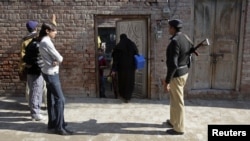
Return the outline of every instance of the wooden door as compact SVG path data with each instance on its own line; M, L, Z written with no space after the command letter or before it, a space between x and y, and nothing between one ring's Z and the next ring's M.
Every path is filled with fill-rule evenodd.
M217 89L230 90L235 89L236 76L237 70L237 60L239 36L240 14L242 2L238 0L195 0L194 15L194 40L196 44L205 38L209 38L211 45L207 47L203 47L199 49L200 56L194 58L194 65L192 73L192 89Z
M120 34L125 33L128 37L130 39L135 42L139 51L139 53L147 57L147 51L146 53L147 47L147 21L145 20L123 20L121 21L117 21L116 26L116 34L118 38L117 37L117 42L119 42L119 38ZM136 71L135 80L135 88L132 96L135 98L147 98L147 93L146 89L147 83L147 63L143 70L138 70Z

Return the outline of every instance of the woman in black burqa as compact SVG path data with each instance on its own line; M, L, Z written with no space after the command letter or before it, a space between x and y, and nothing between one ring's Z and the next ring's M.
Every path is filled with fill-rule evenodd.
M116 45L113 51L112 56L113 58L112 71L111 75L117 75L118 79L118 86L119 94L124 101L124 102L128 102L131 99L133 90L134 90L135 73L136 67L135 69L135 64L134 55L138 54L138 50L134 42L129 39L126 34L121 34L119 43Z

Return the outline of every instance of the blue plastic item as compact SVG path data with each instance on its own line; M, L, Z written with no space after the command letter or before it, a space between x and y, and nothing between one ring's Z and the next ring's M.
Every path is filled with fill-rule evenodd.
M139 70L144 68L145 66L145 57L144 56L139 54L140 55L134 55L136 68L137 69Z

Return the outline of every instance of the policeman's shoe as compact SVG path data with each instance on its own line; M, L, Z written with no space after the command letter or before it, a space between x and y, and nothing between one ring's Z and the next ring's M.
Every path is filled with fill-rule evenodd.
M172 135L183 135L184 133L185 132L180 132L174 130L174 129L170 129L166 131L167 134Z

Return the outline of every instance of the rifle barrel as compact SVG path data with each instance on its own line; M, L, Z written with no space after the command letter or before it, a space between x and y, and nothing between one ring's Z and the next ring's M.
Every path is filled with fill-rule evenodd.
M205 38L204 40L197 45L196 44L195 50L199 48L203 43L203 42L207 40Z

